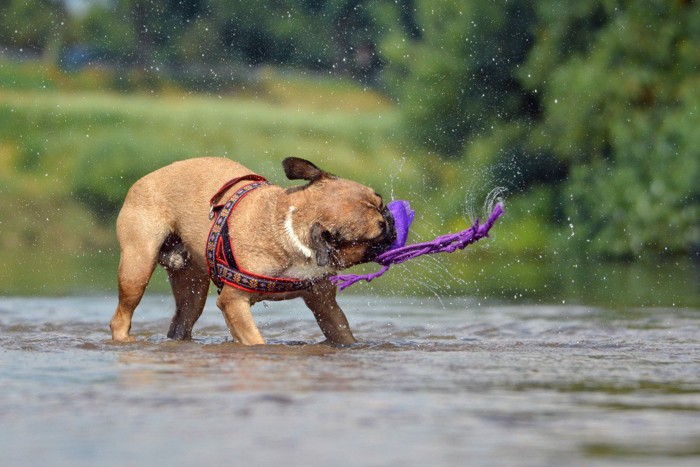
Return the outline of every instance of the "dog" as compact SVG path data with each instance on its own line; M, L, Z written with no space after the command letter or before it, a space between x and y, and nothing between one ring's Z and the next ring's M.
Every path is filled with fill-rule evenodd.
M134 338L130 333L133 314L157 265L166 269L175 299L176 309L167 334L169 338L181 340L191 339L192 329L202 312L208 295L211 270L217 276L211 237L219 227L226 228L236 268L222 284L217 302L232 336L240 344L253 345L266 343L253 320L251 305L262 300L281 300L301 297L312 312L327 342L336 346L356 343L346 317L336 301L336 289L328 277L343 269L369 261L390 247L396 236L394 221L381 196L372 189L357 182L337 177L300 158L287 158L281 164L289 180L306 180L306 184L285 188L271 184L242 165L229 159L208 157L179 161L144 176L130 188L117 218L116 227L121 256L118 271L118 305L110 323L113 342L132 342ZM247 284L270 279L272 284L300 283L300 289L270 292L241 286L233 278L242 271L250 275ZM222 208L214 197L224 201L244 191L227 220L214 221L231 203Z

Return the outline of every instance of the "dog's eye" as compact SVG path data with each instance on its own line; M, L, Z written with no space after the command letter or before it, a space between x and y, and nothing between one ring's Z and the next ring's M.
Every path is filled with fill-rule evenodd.
M331 231L324 231L322 235L325 241L335 246L337 246L343 243L343 239L342 236L339 231L329 232Z
M330 231L325 231L322 233L322 237L328 242L334 242L337 234Z

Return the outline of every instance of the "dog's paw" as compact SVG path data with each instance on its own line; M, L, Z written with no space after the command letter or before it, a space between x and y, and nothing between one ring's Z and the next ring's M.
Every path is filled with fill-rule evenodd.
M122 336L112 336L112 341L116 343L132 343L136 341L135 337L132 336L127 334L128 335Z

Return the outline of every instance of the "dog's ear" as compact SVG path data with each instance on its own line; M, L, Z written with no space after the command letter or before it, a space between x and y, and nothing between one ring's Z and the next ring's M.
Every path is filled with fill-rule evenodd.
M311 242L313 250L315 251L317 266L324 267L330 265L332 255L334 251L332 244L332 234L318 223L316 221L311 228Z
M282 165L287 178L291 180L299 180L301 179L313 182L317 181L323 178L338 178L333 175L320 169L312 163L304 159L293 157L288 157L282 161Z

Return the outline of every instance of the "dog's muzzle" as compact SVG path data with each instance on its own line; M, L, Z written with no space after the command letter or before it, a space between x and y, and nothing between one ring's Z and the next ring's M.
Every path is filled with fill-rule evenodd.
M396 239L397 235L394 218L388 208L385 207L381 213L384 220L382 227L382 234L379 238L378 242L368 249L362 262L372 262L375 258L389 249Z

